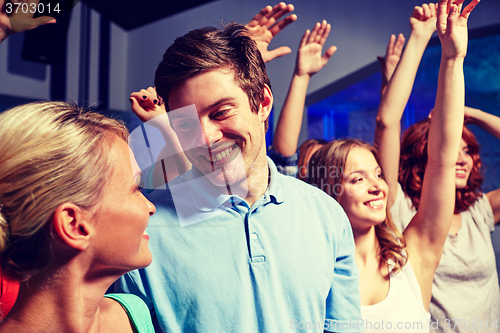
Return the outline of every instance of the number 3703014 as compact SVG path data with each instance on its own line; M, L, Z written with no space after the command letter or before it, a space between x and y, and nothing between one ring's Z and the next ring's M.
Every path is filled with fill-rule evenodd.
M16 14L21 12L25 14L29 13L34 14L36 13L41 14L50 14L55 13L60 14L61 10L58 3L53 6L49 3L48 4L38 3L15 2L15 3L10 2L5 4L5 10L7 14L11 14L15 13Z

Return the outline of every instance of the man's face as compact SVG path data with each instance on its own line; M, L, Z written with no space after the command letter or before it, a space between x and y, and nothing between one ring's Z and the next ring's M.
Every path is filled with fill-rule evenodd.
M187 80L170 92L169 99L169 117L186 155L190 162L204 174L215 186L225 186L239 184L250 176L260 176L263 166L267 168L266 155L264 122L268 116L272 106L272 96L270 90L266 86L264 100L260 105L258 113L252 112L247 94L235 83L233 70L217 69L196 76Z

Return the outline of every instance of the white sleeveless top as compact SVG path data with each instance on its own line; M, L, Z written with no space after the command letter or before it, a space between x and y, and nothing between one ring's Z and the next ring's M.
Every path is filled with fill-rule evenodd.
M390 284L389 291L385 299L379 303L373 305L361 306L361 313L366 329L365 333L380 332L429 333L429 328L430 314L424 309L420 286L409 260L397 274L390 276Z
M432 316L431 331L442 333L496 333L500 332L500 291L494 251L491 239L491 233L495 228L492 208L487 198L484 194L468 210L461 213L462 224L460 229L456 235L448 235L440 262L434 276L430 312ZM394 223L400 230L404 230L416 213L410 198L405 195L399 183L396 200L390 210Z

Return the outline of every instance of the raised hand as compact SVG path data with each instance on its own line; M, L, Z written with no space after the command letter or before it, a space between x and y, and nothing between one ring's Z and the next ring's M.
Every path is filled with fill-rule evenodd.
M462 11L462 7L464 0L440 0L438 5L437 22L437 30L442 46L442 57L446 59L460 58L464 58L466 54L468 38L467 25L467 21L470 14L480 0L472 0Z
M318 21L312 31L306 30L303 36L299 47L295 72L296 75L307 75L311 76L323 68L337 49L337 46L331 46L322 57L322 50L331 29L331 25L324 20L321 24Z
M139 92L134 92L130 95L130 99L131 105L133 111L138 117L141 121L146 122L151 125L156 126L157 121L152 121L153 119L160 118L166 118L166 110L164 105L157 96L155 88L149 86L149 88L140 90ZM164 119L162 119L162 123L164 123Z
M44 16L36 18L33 18L34 12L33 8L37 8L39 0L13 0L7 3L5 0L0 0L0 42L11 34L29 30L41 25L49 23L54 23L57 21L52 17L48 16ZM28 5L28 10L24 12L17 4L24 4L24 3Z
M377 56L381 69L382 79L382 94L384 94L387 84L390 80L400 60L403 48L405 42L405 38L403 34L399 34L397 39L395 35L391 35L390 39L387 46L386 53L385 57Z
M416 6L410 18L410 24L413 31L418 31L419 33L423 33L431 35L436 31L437 11L437 4L433 3L427 4L422 4L422 6Z
M134 92L130 95L130 99L132 110L138 117L142 121L160 130L165 141L165 145L158 156L158 162L163 159L163 164L157 163L153 169L153 188L164 185L168 181L183 173L191 168L191 164L187 159L183 151L177 136L170 125L169 119L164 104L157 96L155 88L149 87L138 92Z
M296 153L302 122L307 89L312 75L316 73L324 67L337 48L333 46L328 49L322 57L322 50L331 28L331 26L324 20L321 24L317 23L311 32L308 30L304 33L299 47L295 69L289 89L275 129L275 133L273 139L273 149L278 153L284 156L291 156Z
M258 13L245 26L249 31L254 40L255 40L263 58L264 62L268 62L278 57L291 53L290 47L284 46L272 50L268 50L269 45L273 38L275 36L288 25L296 20L297 16L295 14L288 16L281 20L280 19L294 10L293 5L282 2L273 7L269 6L265 7Z

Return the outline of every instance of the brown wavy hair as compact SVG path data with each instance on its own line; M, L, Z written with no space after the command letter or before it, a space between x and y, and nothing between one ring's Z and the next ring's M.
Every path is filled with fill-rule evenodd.
M308 164L308 169L307 182L319 188L331 196L337 201L343 193L344 173L345 166L349 152L355 147L360 147L369 150L374 156L380 166L377 149L372 145L356 139L346 139L333 141L326 144L313 154ZM388 210L387 209L385 221L375 226L375 231L377 239L380 245L380 259L379 263L380 267L387 265L390 259L394 262L393 274L397 273L406 263L406 254L404 254L404 248L406 245L404 237L398 230L393 223Z
M402 137L400 157L399 176L398 180L401 185L404 192L411 200L414 207L418 210L422 188L423 180L428 158L427 150L428 140L428 134L430 126L430 119L425 119L408 127ZM481 171L482 164L479 154L479 146L477 140L474 135L465 125L461 136L468 146L473 162L473 167L465 188L461 189L456 189L455 208L455 214L465 211L482 195L481 187L483 180L483 175Z
M166 51L155 73L154 82L158 96L165 102L166 111L169 111L169 95L172 90L187 80L202 73L217 69L226 69L234 72L235 81L238 85L248 96L252 111L257 113L260 105L264 98L264 89L266 85L271 89L271 84L267 74L265 65L258 47L245 26L235 23L230 23L220 29L209 27L193 30L183 36L177 38L174 42ZM265 122L266 132L268 127L268 118Z
M306 181L307 175L307 166L308 160L306 160L306 157L312 148L318 145L322 146L328 142L322 139L308 139L302 143L298 149L299 150L298 165L298 169L297 178L303 181Z

